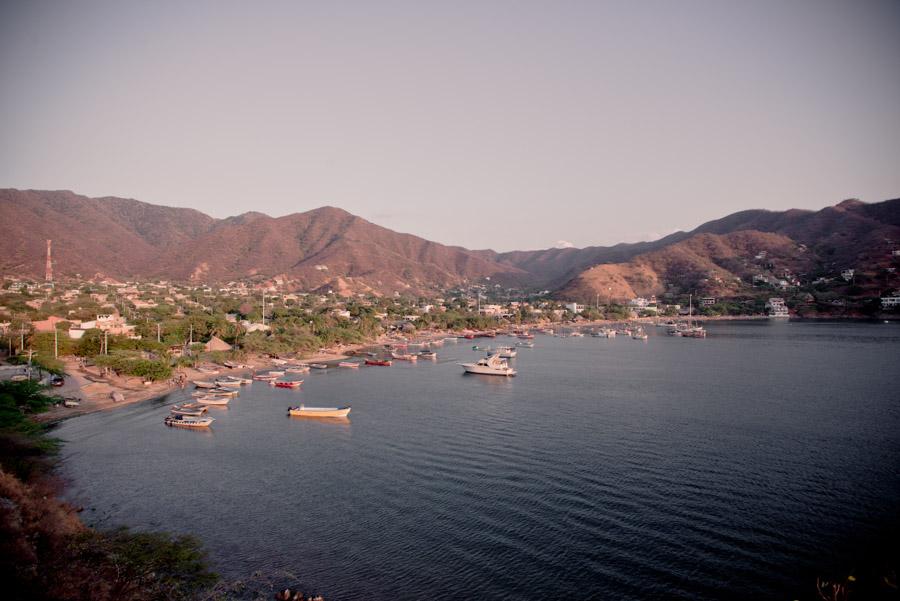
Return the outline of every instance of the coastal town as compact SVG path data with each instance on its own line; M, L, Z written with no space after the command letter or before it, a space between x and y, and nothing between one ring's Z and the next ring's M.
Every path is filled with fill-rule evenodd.
M617 298L596 296L594 304L566 301L544 291L529 292L492 283L489 278L428 296L357 294L289 289L282 278L257 278L213 284L166 281L120 281L106 276L85 280L68 277L54 279L51 244L48 239L44 281L4 276L0 293L0 336L6 339L2 351L8 363L6 377L34 377L59 386L68 408L80 412L151 398L203 375L198 368L230 361L255 369L267 366L272 358L287 357L308 362L341 361L366 345L387 344L474 332L556 327L578 329L626 323L669 323L706 319L818 317L891 318L900 306L900 289L889 289L879 297L869 293L873 285L883 286L897 279L898 250L891 253L891 264L874 273L848 267L830 275L797 275L767 263L765 250L749 259L761 266L742 287L740 295L724 298L684 291L648 297ZM49 420L66 413L50 412Z

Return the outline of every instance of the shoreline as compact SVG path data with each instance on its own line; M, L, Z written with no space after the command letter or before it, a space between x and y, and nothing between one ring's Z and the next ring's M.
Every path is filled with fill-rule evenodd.
M74 357L64 357L66 384L55 392L60 396L75 398L80 402L79 407L55 407L35 418L41 423L52 425L72 418L154 400L160 400L177 391L187 389L195 380L214 379L221 372L239 375L251 375L261 370L278 368L270 357L255 354L240 362L247 367L233 369L222 366L217 374L202 372L194 368L181 368L176 370L172 379L145 385L138 378L122 376L101 376L80 367ZM370 341L348 345L340 345L295 361L307 364L342 361L358 355L360 350L391 344L404 344L413 341L430 342L462 333L449 330L437 329L418 331L408 336L383 334ZM776 320L766 315L743 315L739 316L710 316L644 317L621 320L597 320L566 324L551 322L531 324L509 324L508 329L566 328L577 329L628 323L655 324L664 321L684 322L689 320L700 322ZM879 322L888 321L881 317L827 316L793 316L777 321L864 321ZM125 398L121 401L114 401L111 397L112 393L121 393ZM175 379L180 377L185 384L179 386Z

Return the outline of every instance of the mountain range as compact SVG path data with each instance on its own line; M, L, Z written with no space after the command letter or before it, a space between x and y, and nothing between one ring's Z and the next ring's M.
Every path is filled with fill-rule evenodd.
M586 301L598 296L617 298L691 290L724 296L735 294L756 272L828 273L845 268L876 269L892 263L891 251L900 246L900 198L869 205L852 199L818 211L743 211L655 241L607 246L503 252L448 246L384 228L338 208L326 207L275 218L254 211L219 220L192 209L167 207L116 197L90 198L67 191L0 189L0 274L40 277L44 274L46 240L53 239L54 269L58 275L214 282L252 278L281 280L289 288L312 290L329 289L344 295L358 292L427 294L465 283L491 281L524 289L553 291L560 297Z

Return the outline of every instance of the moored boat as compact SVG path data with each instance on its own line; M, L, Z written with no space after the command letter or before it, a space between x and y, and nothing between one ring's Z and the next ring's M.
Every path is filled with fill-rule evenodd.
M206 389L216 388L217 386L215 382L205 381L193 381L193 383L197 388L201 388Z
M365 365L376 366L391 366L393 361L388 360L366 359L365 361Z
M524 348L534 348L535 344L532 342L526 341L522 341L524 342L517 342L515 346L517 347Z
M230 398L225 396L218 396L211 395L197 398L199 402L205 405L210 405L219 406L228 405L230 401Z
M295 380L291 381L283 380L277 380L272 382L272 386L273 385L280 388L299 388L302 384L304 380Z
M351 406L337 407L307 407L302 405L295 407L288 407L288 413L290 416L305 417L324 417L335 418L346 417L351 410Z
M463 367L466 373L486 375L511 376L515 376L517 372L508 365L507 361L497 355L493 355L482 359L475 363L463 363L458 365Z
M295 366L285 367L285 372L295 374L299 374L308 373L310 370L309 366L300 365L302 366Z
M220 380L216 380L217 387L237 388L241 386L241 382L232 380L226 380L222 379Z
M169 426L178 427L201 428L209 427L214 420L212 417L192 417L177 415L172 416L168 416L164 419L164 423Z
M182 408L176 405L169 409L172 415L177 415L189 417L201 417L203 413L207 411L207 408L204 406L198 409L190 409Z
M424 359L428 359L435 360L437 359L437 353L431 350L426 349L419 352L418 356Z
M311 368L315 369L324 370L328 369L329 365L322 363L313 363L309 364Z
M392 352L392 359L412 362L416 362L417 358L416 355L405 353L401 354L401 353Z
M497 354L500 358L505 359L509 359L517 357L517 352L515 348L511 346L499 346L497 350Z
M357 368L361 367L359 362L344 361L338 363L338 367L345 368Z

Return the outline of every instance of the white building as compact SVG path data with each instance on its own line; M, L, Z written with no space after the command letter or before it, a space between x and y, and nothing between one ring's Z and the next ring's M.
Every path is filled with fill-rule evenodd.
M575 302L565 304L565 308L569 311L576 315L581 313L584 309L586 305L576 303Z
M883 297L880 299L882 308L884 309L900 307L900 296L892 296L890 297Z

